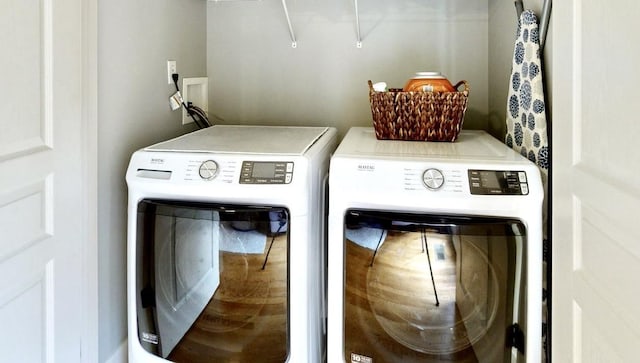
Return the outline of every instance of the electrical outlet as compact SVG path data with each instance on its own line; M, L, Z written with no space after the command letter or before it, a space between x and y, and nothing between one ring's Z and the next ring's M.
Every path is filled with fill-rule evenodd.
M173 82L172 75L176 73L177 73L177 68L176 61L170 60L168 60L167 63L167 70L168 80L168 84L173 84Z

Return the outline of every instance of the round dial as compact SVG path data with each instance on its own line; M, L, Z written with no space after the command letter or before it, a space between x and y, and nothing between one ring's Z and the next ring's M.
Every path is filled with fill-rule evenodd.
M207 180L211 180L215 178L218 172L218 164L214 161L212 160L208 160L203 162L200 166L199 170L199 174L201 178Z
M445 179L443 174L439 169L431 168L424 171L423 176L423 182L426 187L432 190L436 190L442 187L444 183Z

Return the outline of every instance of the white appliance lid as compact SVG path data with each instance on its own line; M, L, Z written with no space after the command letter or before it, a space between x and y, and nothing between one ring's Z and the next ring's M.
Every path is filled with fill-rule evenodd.
M497 160L522 161L520 155L484 131L476 130L462 130L455 142L434 142L391 140L377 140L374 129L370 127L353 127L349 131L337 149L335 155L350 157L384 158L395 159L409 159L413 158L428 159L488 160Z
M211 127L203 129L166 141L143 148L148 151L226 153L237 154L269 154L302 155L327 131L328 127L300 127L278 126L253 126L231 125L216 125Z

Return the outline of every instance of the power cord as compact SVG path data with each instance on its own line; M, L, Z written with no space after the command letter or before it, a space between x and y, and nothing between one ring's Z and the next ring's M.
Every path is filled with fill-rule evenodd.
M199 128L206 128L211 126L205 111L189 102L185 105L184 100L181 100L181 103L189 115L194 121ZM179 74L175 73L171 75L177 92L181 92L178 85Z

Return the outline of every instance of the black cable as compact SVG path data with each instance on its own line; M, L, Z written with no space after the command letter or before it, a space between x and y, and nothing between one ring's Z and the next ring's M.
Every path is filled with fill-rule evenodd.
M385 229L381 229L381 234L375 250L374 249L374 253L370 262L370 267L372 267L377 253L382 242L385 234Z
M200 119L200 121L204 126L205 127L210 127L211 125L208 120L208 118L205 111L189 102L187 105L187 110L190 114L191 117L195 119L196 118Z
M285 219L280 219L279 222L279 226L275 234L273 234L266 256L261 269L263 270L265 269L268 258L274 242L277 236L285 225L286 223Z
M423 228L421 231L421 235L424 248L425 252L426 251L431 279L434 291L436 303L437 304L434 305L439 306L439 301L436 288L430 257L426 232Z
M184 107L188 114L194 121L199 128L206 128L212 126L209 122L206 114L203 110L189 102L189 105L185 104L181 98L181 103L183 107ZM181 92L178 85L179 74L175 73L171 75L177 92Z
M181 91L179 89L178 83L177 83L179 78L179 74L175 73L173 73L172 76L173 81L177 91L177 92Z

